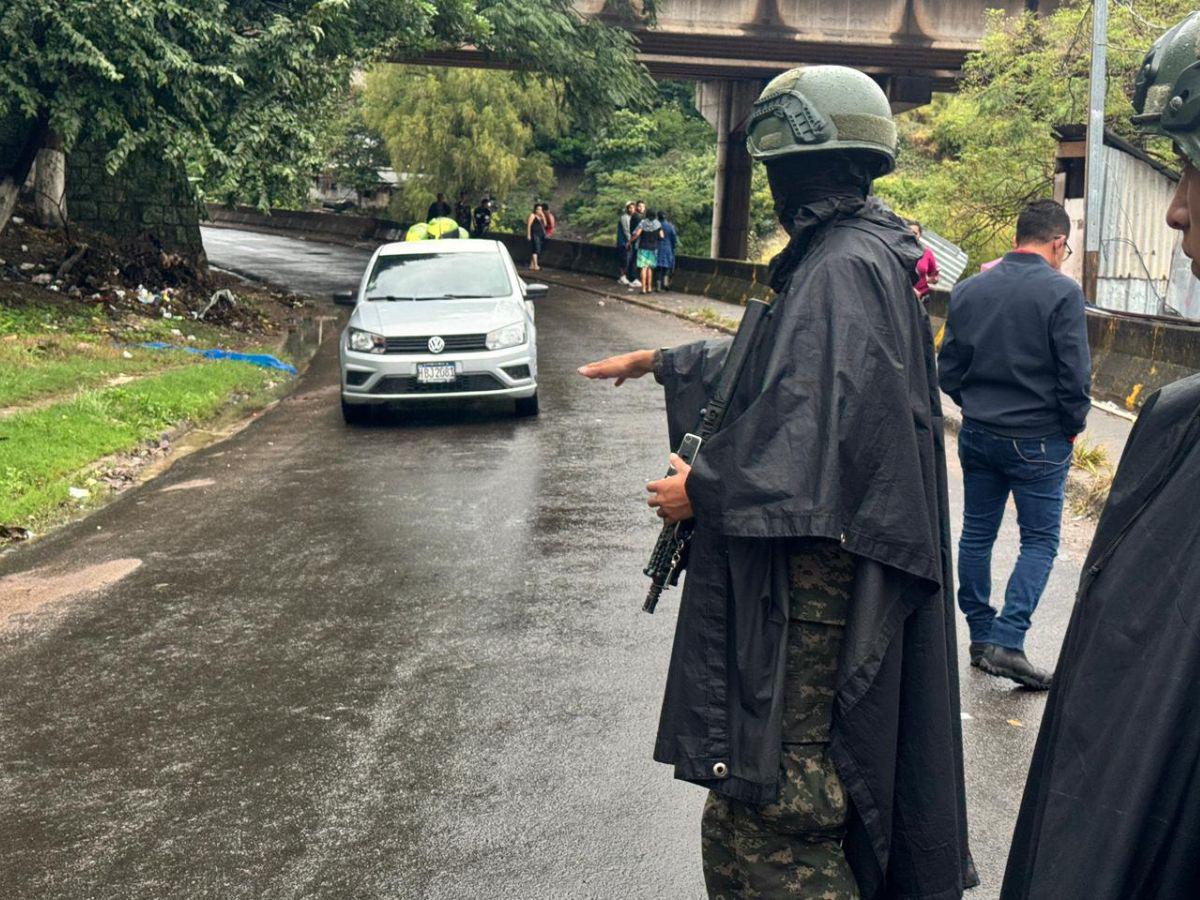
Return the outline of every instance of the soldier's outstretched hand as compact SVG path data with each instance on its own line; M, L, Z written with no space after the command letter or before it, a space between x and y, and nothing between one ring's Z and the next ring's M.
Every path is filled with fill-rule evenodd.
M585 365L576 370L583 376L594 379L615 379L615 386L620 386L625 380L639 378L651 372L653 367L654 350L641 350L611 357Z

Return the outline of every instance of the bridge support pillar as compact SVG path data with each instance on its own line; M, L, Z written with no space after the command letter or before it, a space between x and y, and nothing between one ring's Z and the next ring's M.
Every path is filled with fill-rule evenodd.
M751 108L761 89L759 81L713 80L697 83L696 105L706 119L717 130L717 156L712 225L711 256L718 258L743 259L747 257L748 247L752 162L745 145L746 137L745 124Z

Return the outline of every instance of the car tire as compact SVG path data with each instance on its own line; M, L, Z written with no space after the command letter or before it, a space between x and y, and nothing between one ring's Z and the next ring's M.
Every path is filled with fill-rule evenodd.
M527 417L537 416L539 412L539 403L538 394L537 393L527 398L517 398L515 401L515 415L522 418Z
M341 410L344 421L347 425L360 426L365 425L370 423L372 419L372 407L369 405L349 404L343 397L341 400Z

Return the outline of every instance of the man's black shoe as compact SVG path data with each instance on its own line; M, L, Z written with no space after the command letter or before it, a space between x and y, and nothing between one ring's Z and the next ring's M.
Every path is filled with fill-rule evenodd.
M985 672L991 675L1009 678L1025 687L1035 690L1049 690L1053 675L1036 667L1030 662L1022 651L1016 651L994 645L989 645L980 660L979 667Z
M969 646L969 651L970 665L973 667L980 667L981 660L988 648L993 645L981 642L971 642Z

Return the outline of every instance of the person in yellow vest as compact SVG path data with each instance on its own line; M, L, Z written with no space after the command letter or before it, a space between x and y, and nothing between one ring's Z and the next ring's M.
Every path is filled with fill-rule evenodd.
M458 224L456 220L450 217L439 217L429 221L429 237L436 239L458 239L469 238L469 233Z

